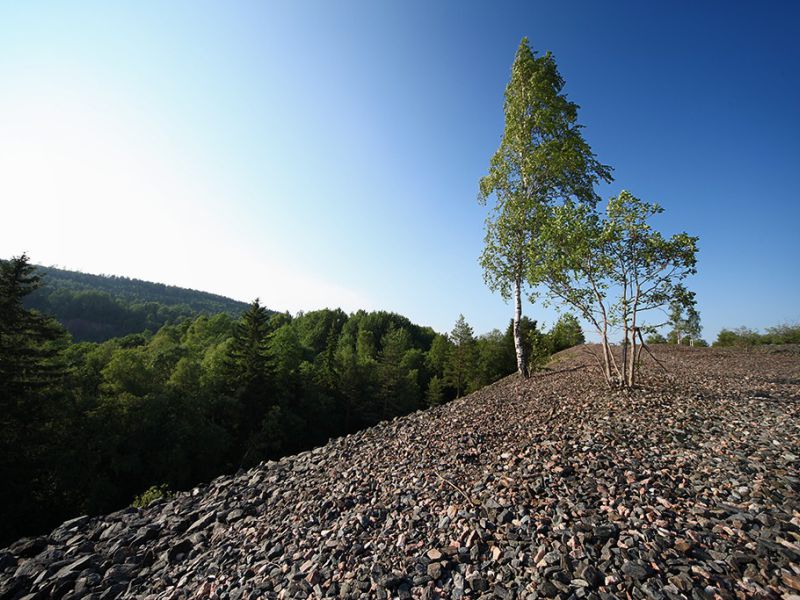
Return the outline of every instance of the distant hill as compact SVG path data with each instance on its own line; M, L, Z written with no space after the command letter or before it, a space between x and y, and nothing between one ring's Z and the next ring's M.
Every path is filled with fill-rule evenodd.
M43 277L43 286L26 298L26 306L53 316L66 327L76 341L101 341L147 330L155 332L164 325L202 314L226 313L237 318L248 305L220 295L174 286L117 276L95 275L49 267L39 266L38 270Z

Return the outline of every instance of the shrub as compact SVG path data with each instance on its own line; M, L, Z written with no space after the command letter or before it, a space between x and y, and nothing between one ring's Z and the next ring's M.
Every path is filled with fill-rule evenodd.
M783 324L774 327L768 328L766 333L761 337L769 340L762 343L777 344L800 344L800 324L788 325L790 324Z
M159 486L152 486L145 491L140 496L136 496L132 504L133 507L138 508L145 508L155 501L161 499L167 499L172 497L175 494L169 490L167 484L163 484Z

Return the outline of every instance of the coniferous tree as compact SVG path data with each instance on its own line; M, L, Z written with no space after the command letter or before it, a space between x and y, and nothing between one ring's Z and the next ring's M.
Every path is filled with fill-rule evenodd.
M574 315L567 313L560 316L560 317L549 333L551 345L551 351L554 353L585 343L585 338L582 329L578 320Z
M450 335L453 346L448 358L445 375L448 382L456 391L456 397L460 397L468 389L468 385L474 373L476 365L476 353L475 340L472 329L466 321L463 315L460 315Z
M429 381L425 399L428 406L433 407L438 406L443 403L444 397L444 388L442 379L434 374Z
M4 486L0 498L0 540L6 540L26 526L34 530L42 527L50 510L60 515L59 498L61 489L56 468L62 457L61 447L64 421L69 417L64 386L65 370L63 351L68 341L64 329L52 319L23 306L23 299L40 285L42 281L24 253L8 261L0 261L0 480Z
M274 391L272 387L269 348L270 324L270 315L257 298L244 313L235 328L229 352L229 368L234 397L239 405L240 416L239 423L239 440L244 442L260 427L264 418L274 401Z
M426 365L432 374L442 377L443 376L450 352L452 348L452 344L446 335L437 334L433 340L430 348L426 354Z
M416 407L419 395L419 391L416 381L416 371L408 371L403 368L403 360L410 347L410 336L408 331L402 327L391 331L384 335L382 341L382 349L379 366L379 372L382 419L388 418L392 415L407 412Z

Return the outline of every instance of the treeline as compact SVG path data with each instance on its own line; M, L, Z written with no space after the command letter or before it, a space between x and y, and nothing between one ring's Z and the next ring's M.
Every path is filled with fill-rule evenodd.
M750 347L762 345L791 344L800 344L800 324L791 325L784 324L778 326L767 328L765 333L760 333L755 330L745 327L741 327L732 330L724 329L719 332L716 340L713 345L717 347Z
M0 264L0 402L0 479L5 485L0 501L0 544L26 534L42 531L75 514L106 512L128 504L152 485L181 490L224 473L325 443L329 439L411 411L445 402L515 371L515 359L512 333L495 331L476 338L462 316L450 336L439 334L394 313L360 311L349 316L340 310L322 310L294 316L266 311L256 300L237 321L225 313L198 317L151 332L137 333L99 343L71 343L65 331L52 319L24 308L23 299L39 285L37 273L24 257ZM575 330L538 333L534 322L527 322L530 342L575 339Z
M246 304L213 294L183 288L122 277L93 275L47 267L38 267L43 284L24 299L25 306L52 316L62 324L76 341L93 341L98 342L147 330L156 331L166 324L173 324L198 315L224 313L237 317L247 308Z

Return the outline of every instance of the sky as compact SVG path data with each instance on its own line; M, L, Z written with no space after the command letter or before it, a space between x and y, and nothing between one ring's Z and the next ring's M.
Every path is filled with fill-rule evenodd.
M487 210L476 201L478 182L501 138L503 94L519 39L526 35L535 51L552 51L589 142L600 160L614 168L615 181L598 189L604 199L624 189L666 208L655 224L666 235L681 231L700 236L698 274L687 283L696 293L706 339L713 341L721 327L763 327L800 321L800 201L796 178L800 170L800 5L789 2L527 2L318 1L23 3L0 4L0 258L27 253L33 262L93 273L122 275L213 292L293 313L324 307L397 311L417 323L447 332L461 312L477 333L507 326L513 308L486 288L478 262ZM554 307L526 303L525 313L549 326L559 316Z

